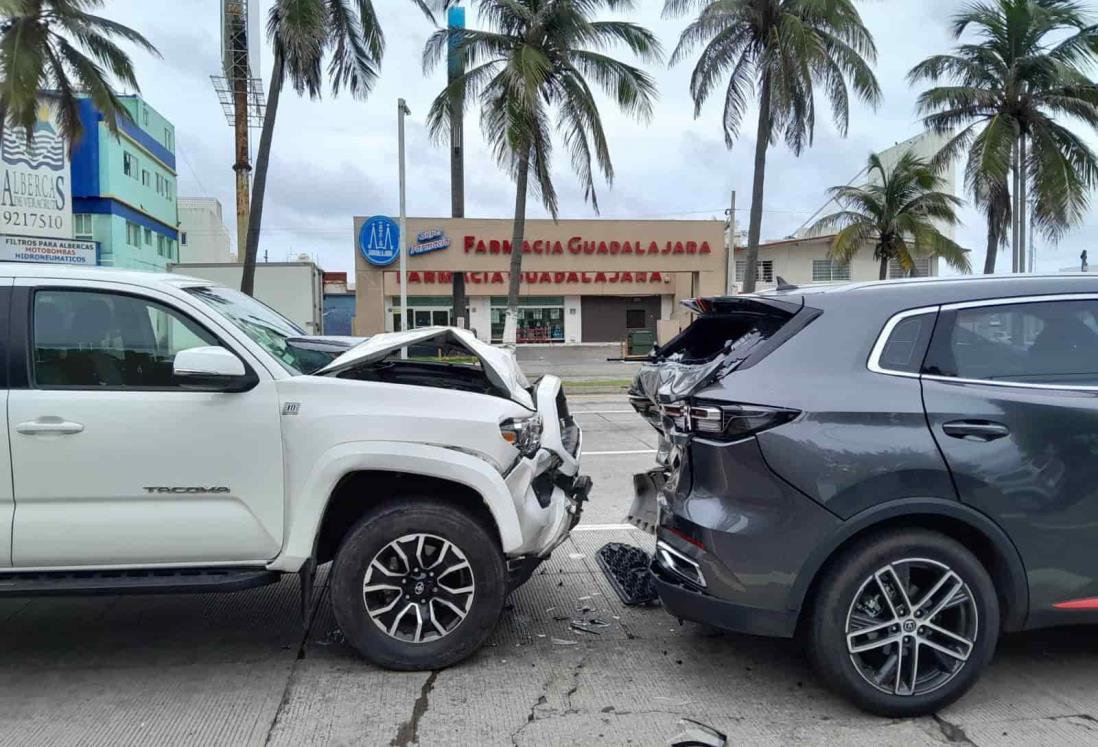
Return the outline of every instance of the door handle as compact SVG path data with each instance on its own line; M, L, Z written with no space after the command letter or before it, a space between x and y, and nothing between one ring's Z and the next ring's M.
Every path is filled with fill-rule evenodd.
M989 442L1008 436L1010 432L1004 424L987 421L961 421L945 422L942 427L944 432L949 436L956 438L973 441Z
M45 434L68 435L81 433L84 429L84 424L64 420L60 417L46 416L35 420L17 424L15 428L18 433L26 435L41 435Z

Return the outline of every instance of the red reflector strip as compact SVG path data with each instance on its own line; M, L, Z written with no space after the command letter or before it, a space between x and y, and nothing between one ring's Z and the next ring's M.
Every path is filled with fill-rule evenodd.
M1065 601L1053 604L1053 607L1057 609L1072 610L1087 610L1098 609L1098 597L1087 598Z
M677 537L700 549L705 550L704 544L696 538L692 537L681 530L674 528L669 528L668 531Z

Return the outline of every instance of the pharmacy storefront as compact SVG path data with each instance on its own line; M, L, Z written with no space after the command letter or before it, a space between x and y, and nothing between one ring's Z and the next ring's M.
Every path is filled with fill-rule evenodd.
M665 341L687 321L687 313L678 302L689 297L724 293L727 263L722 221L529 220L523 250L518 340L524 344L621 342L633 330L649 330ZM408 301L404 325L400 315L399 229L392 217L377 216L355 220L356 292L355 334L366 335L406 328L454 324L451 293L454 273L464 273L467 301L465 324L483 340L497 342L502 339L510 259L512 221L500 220L409 218L408 223Z

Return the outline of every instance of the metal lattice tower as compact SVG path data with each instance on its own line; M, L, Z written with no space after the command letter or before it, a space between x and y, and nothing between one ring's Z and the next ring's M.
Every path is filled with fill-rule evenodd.
M261 46L258 18L248 0L222 0L221 15L222 58L222 75L210 76L228 122L235 129L235 160L233 168L236 175L236 214L238 259L243 259L247 242L251 183L250 128L262 126L265 112L262 81L259 75L259 50Z
M258 26L249 6L249 0L222 0L221 24L222 42L222 74L210 76L230 127L235 125L239 116L246 116L248 127L261 127L265 112L265 103L262 80L259 74L258 53L261 44L258 34ZM239 98L242 93L244 103L242 115Z

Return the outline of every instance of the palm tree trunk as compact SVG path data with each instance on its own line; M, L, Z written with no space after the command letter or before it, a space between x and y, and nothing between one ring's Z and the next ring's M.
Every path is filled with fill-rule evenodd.
M509 272L507 305L503 338L503 345L514 345L517 341L518 306L521 277L522 251L525 229L529 166L529 151L520 156L517 175L516 196Z
M887 256L882 256L880 260L879 267L879 280L883 280L887 279L888 269L889 260Z
M1026 167L1027 149L1026 137L1024 131L1019 140L1019 211L1018 215L1019 237L1019 272L1027 272L1028 257L1027 226L1027 171Z
M994 209L990 209L987 224L988 228L987 233L987 254L985 258L984 273L990 275L995 273L996 260L1000 242L1000 217L994 214Z
M1018 144L1016 140L1013 146L1012 160L1013 170L1013 189L1011 190L1012 204L1011 236L1012 256L1012 272L1017 273L1019 269L1018 261L1019 245L1018 216L1019 218L1018 202L1020 182L1020 176L1018 152Z
M276 44L272 76L259 147L257 153L248 226L247 243L243 261L241 291L248 295L254 295L254 282L266 187L273 137L281 90L285 73L285 57Z
M743 293L752 293L756 290L757 269L765 182L766 156L772 128L771 113L771 101L772 93L769 73L763 76L760 97L760 110L757 130L752 197L749 220L748 243L743 284Z

